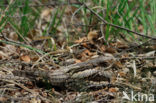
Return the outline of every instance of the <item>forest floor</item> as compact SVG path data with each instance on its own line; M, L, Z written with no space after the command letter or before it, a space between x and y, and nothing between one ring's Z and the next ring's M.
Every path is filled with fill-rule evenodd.
M49 6L38 9L33 5L31 6L34 14L35 10L41 11L39 15L31 15L27 17L27 20L17 16L22 16L16 12L14 16L3 14L0 19L4 25L1 25L0 42L0 102L3 103L73 103L116 103L147 102L154 103L156 99L156 38L148 36L141 35L134 31L133 38L127 37L124 33L118 32L109 36L106 41L105 35L106 25L112 26L100 18L98 14L94 14L93 9L87 9L90 11L86 16L94 15L94 19L90 25L84 25L82 21L85 21L78 12L78 8L71 6L53 7L51 3ZM27 25L28 19L36 20ZM63 16L59 10L63 9L65 7ZM23 35L24 31L28 31L26 36ZM23 24L18 24L20 20L23 20ZM18 25L22 28L20 32L19 28L14 23ZM122 28L111 25L117 29L121 29ZM102 26L98 23L103 23L106 24ZM132 33L132 32L123 28L123 32L125 30ZM4 11L10 10L6 8ZM142 27L139 31L143 31ZM8 20L4 17L10 18ZM38 17L38 19L31 19ZM44 6L41 3L40 6Z

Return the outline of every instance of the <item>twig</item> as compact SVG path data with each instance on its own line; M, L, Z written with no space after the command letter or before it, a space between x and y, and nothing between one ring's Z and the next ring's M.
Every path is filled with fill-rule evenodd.
M32 50L41 54L45 54L46 53L38 49L32 47L25 44L19 43L14 41L10 41L0 40L0 42L12 45L20 46L30 49L28 50Z
M38 93L34 91L21 84L18 83L11 80L2 80L4 81L15 84L16 85L29 92L33 94L34 94Z
M149 41L146 41L140 44L137 44L129 48L124 50L124 51L121 52L124 53L131 50L135 49L139 47L144 46L149 42L152 40L147 40Z
M35 91L28 88L22 84L15 82L11 80L4 80L2 81L8 82L14 84L27 91L30 93L35 94L33 95L38 96L43 100L44 100L48 102L50 102L50 100L46 98L45 98L42 96L37 92L35 92Z
M53 55L62 53L66 53L70 51L66 50L56 50L58 51L54 51L47 53L41 57L32 65L31 69L35 68L33 67L35 66L39 64L40 64L40 62L38 62L44 58L49 55ZM57 67L59 66L53 62L52 64Z
M14 30L15 30L18 35L18 36L22 38L26 44L30 44L24 37L20 32L19 34L19 31L11 24L13 23L8 22Z
M156 57L156 56L149 57L143 56L137 56L135 57L130 57L118 58L121 59L148 59L146 60L150 59L148 60L155 59Z
M74 16L75 16L78 11L81 11L79 10L85 6L83 5L81 5L73 14L71 18L71 22L73 23Z
M104 24L117 28L125 30L128 32L134 33L135 34L139 36L145 37L151 39L156 40L156 37L153 37L146 35L136 32L124 27L113 24L106 21L99 15L91 9L84 3L83 3L78 0L79 2L79 4L80 2L82 6L83 5L90 11L100 19Z
M6 40L7 41L8 41L20 44L20 42L15 41L8 38L2 33L4 32L1 32L1 34L2 38ZM31 44L29 43L25 40L23 36L20 35L20 37L22 37L24 41L28 44Z
M104 25L102 24L101 23L100 28L102 35L102 37L104 41L107 45L109 45L105 38L105 35L103 29Z
M60 52L53 51L53 52L46 53L46 54L41 57L32 65L31 69L32 69L37 65L41 63L38 61L40 61L44 58L49 55L53 54L57 53L56 54ZM57 67L59 66L53 62L52 63L53 65ZM63 50L63 52L64 52L64 51Z
M124 85L129 87L130 88L140 91L143 90L139 87L135 86L128 83L116 82L117 85Z

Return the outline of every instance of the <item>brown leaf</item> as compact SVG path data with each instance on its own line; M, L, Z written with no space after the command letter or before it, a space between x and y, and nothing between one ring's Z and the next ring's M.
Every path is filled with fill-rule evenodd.
M121 42L117 42L117 48L120 49L127 49L128 48L128 44L127 46L126 44Z
M31 60L34 62L38 60L40 58L37 56L33 56L35 57L31 57Z
M116 92L120 89L117 88L109 88L109 92Z
M128 46L124 41L118 40L116 40L118 41L114 43L110 43L111 46L116 47L119 49L124 49L128 48Z
M0 102L4 102L7 101L7 98L3 97L0 97Z
M84 52L87 56L91 56L93 54L88 50L86 50L88 49L84 50L83 54Z
M71 14L77 10L77 8L73 6L67 6L65 10L65 13L68 15L73 15Z
M139 25L138 28L139 31L142 32L143 32L144 28L143 25Z
M88 44L86 43L82 43L82 46L86 48L90 48Z
M82 61L77 59L75 61L76 63L80 63Z
M9 38L15 41L19 40L18 39L18 37L17 33L13 32L12 31L9 35Z
M111 53L116 53L117 52L116 49L115 49L111 47L107 47L106 50L106 52Z
M5 52L0 51L0 59L3 59L8 57L8 54L4 53Z
M123 66L120 61L115 61L114 64L117 68L123 68Z
M28 55L24 55L20 57L21 60L28 63L31 61L30 57Z
M121 56L122 60L124 58L128 58L129 56L129 54L125 53L127 54L122 54Z
M87 40L87 38L85 37L81 38L79 40L75 40L75 43L81 43Z
M122 77L126 77L126 74L123 72L119 72L118 74Z
M32 40L35 40L37 35L39 34L39 31L35 29L33 29L29 31L28 34L28 38Z
M39 101L35 99L37 98L31 98L30 103L39 103L41 102L37 102Z
M85 50L81 53L81 61L85 61L86 60L95 54L93 53L92 53L88 50L87 49Z
M43 10L41 14L41 19L43 19L47 21L48 23L50 21L52 9L51 8L47 8Z
M101 51L105 52L106 50L106 46L104 45L102 45L100 49L101 49Z
M97 31L95 29L94 31L90 31L87 36L88 41L93 44L95 43L95 40L97 40L99 35Z

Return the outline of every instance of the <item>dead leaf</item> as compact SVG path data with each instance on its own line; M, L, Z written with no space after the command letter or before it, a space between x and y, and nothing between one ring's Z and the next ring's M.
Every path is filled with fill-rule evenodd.
M52 9L51 8L47 8L43 10L41 14L41 19L43 19L48 22L50 21Z
M28 55L24 55L20 57L21 60L28 63L31 61L30 57Z
M143 32L144 28L143 25L139 25L138 28L139 31L142 32Z
M127 46L126 44L121 42L117 42L117 48L120 49L127 49L128 48L128 44Z
M87 40L87 38L85 37L81 38L79 40L75 40L75 43L81 43Z
M37 34L39 34L39 30L35 29L33 29L29 31L28 34L28 38L32 40L36 39Z
M65 13L68 15L73 15L71 14L77 10L77 8L73 6L67 6L65 10Z
M34 63L35 62L40 58L37 56L33 56L35 57L31 57L31 59Z
M125 74L127 74L130 70L127 68L123 68L123 71L121 71Z
M75 61L76 63L80 63L82 61L77 59Z
M16 54L17 52L16 48L17 49L15 46L11 45L7 45L3 48L3 52L7 54L7 55Z
M120 77L126 77L126 73L122 72L120 72L118 73Z
M109 92L117 92L119 89L120 88L109 88Z
M94 31L90 31L87 36L88 41L93 44L94 44L96 40L97 40L99 35L97 31L95 29Z
M83 47L90 48L88 44L86 43L82 43L82 45Z
M125 53L127 54L122 54L121 57L121 59L128 58L129 56L129 54Z
M84 61L90 58L94 55L96 54L91 52L87 49L85 50L80 54L81 56L81 61Z
M120 61L115 61L114 64L117 68L123 68L123 66Z
M8 55L2 51L0 51L0 59L3 59L8 57Z
M41 101L36 99L37 98L32 98L30 101L30 103L41 103Z
M0 102L2 102L2 103L8 100L6 99L8 98L2 97L0 97Z
M113 53L112 54L117 52L116 49L115 49L111 47L107 47L105 52L109 53Z
M88 50L87 49L82 52L88 56L92 56L92 53Z
M18 40L18 36L16 32L12 32L10 33L8 38L13 39L11 40L17 41Z
M106 47L107 46L103 45L100 47L101 51L105 52L106 51Z
M41 18L45 18L45 17L49 16L50 12L51 14L51 9L47 8L43 10L41 14Z

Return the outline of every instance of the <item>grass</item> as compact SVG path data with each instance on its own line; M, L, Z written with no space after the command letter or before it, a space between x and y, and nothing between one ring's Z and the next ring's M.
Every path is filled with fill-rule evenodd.
M86 3L89 3L89 7L93 10L105 20L110 23L124 27L134 31L141 32L143 32L145 35L156 36L156 0L122 0L80 0ZM9 7L7 11L4 10L6 9L5 2L2 0L0 0L0 32L1 32L6 29L7 29L8 23L10 26L12 30L18 34L20 42L21 41L23 41L29 44L26 38L29 37L30 32L34 30L35 29L39 29L40 31L41 32L36 35L43 36L49 36L54 37L57 35L59 26L64 26L63 19L64 19L66 15L67 17L66 10L69 5L64 6L60 6L52 8L53 10L51 13L50 21L46 22L45 27L44 29L36 27L38 26L38 21L40 21L40 15L45 7L46 6L30 7L30 6L33 2L33 0L14 0L14 1ZM98 19L96 15L92 14L88 9L77 4L72 4L71 6L76 8L77 9L81 8L79 9L73 17L78 19L78 21L73 21L74 24L82 24L86 26L80 26L81 30L82 31L78 32L74 29L73 32L68 32L68 30L62 30L64 36L65 35L66 35L66 39L70 42L74 37L77 33L81 36L82 33L85 33L85 35L92 29L100 30L100 25L104 23ZM108 40L108 41L118 37L120 33L124 34L126 38L136 41L137 39L135 35L124 30L119 29L112 27L108 25L106 25L102 28L104 29L105 39ZM47 54L41 50L35 48L25 44L19 43L10 42L2 40L0 40L0 42L2 42L6 44L10 44L18 46L22 46L29 49L30 50L32 50L41 54ZM49 47L53 48L53 50L57 50L57 46L49 41ZM72 13L69 18L68 16L69 21L67 25L71 25L70 26L65 28L69 29L73 29L70 22L71 17L74 12L72 12ZM65 2L65 0L61 0L57 2ZM139 27L143 27L140 31ZM25 5L21 8L20 5ZM92 25L92 27L91 27L87 25ZM4 18L2 16L5 14Z
M155 15L156 17L156 10L155 6L156 2L155 0L151 0L148 2L144 0L135 1L121 0L116 1L112 0L104 1L106 0L92 0L92 3L93 1L95 5L93 6L100 6L98 9L94 10L96 12L101 16L107 21L110 23L112 23L129 29L132 30L140 32L142 32L138 30L138 28L141 24L143 26L143 30L144 34L149 35L153 35L156 33L155 29L156 25L155 20L156 20ZM105 32L106 39L109 40L107 39L111 36L109 35L114 35L116 36L122 30L114 28L107 26ZM130 36L135 39L134 34L128 33L126 31L122 31L126 36ZM93 20L94 19L90 19L90 17L89 17L84 20L88 20L88 21L85 21L84 24L88 25L90 24L88 24L89 20ZM83 12L84 10L86 14L86 10L84 7ZM105 12L102 12L105 8L106 9ZM84 18L86 17L84 16L83 16ZM92 8L91 6L90 8ZM99 12L100 10L101 12ZM97 23L98 25L98 22Z
M154 0L137 0L139 1L131 0L133 1L125 0L116 0L118 1L110 0L80 0L86 3L90 3L89 7L97 13L107 21L107 22L115 24L135 31L142 32L147 35L152 35L153 37L156 33L156 5L156 1ZM29 5L31 5L33 1L29 0L14 0L14 1L10 6L9 10L4 13L8 16L5 16L0 22L0 27L1 25L0 31L2 31L7 23L10 23L15 32L17 32L18 36L19 36L21 41L23 41L23 38L27 37L31 30L35 29L36 27L36 21L40 20L40 16L41 10L45 7L29 7ZM53 34L50 36L52 36L57 33L57 31L56 33L58 27L63 24L62 20L66 14L65 13L66 7L62 7L58 6L55 10L55 11L51 13L51 20L46 24L46 28L43 30L41 30L41 35L44 36L49 34ZM98 25L102 24L102 22L98 20L98 18L90 12L87 8L84 7L76 13L80 16L80 20L79 22L85 25L96 25L93 27L83 26L81 27L82 31L83 32L88 33L91 29L95 29L100 30L100 26ZM126 31L111 27L112 26L104 26L105 28L104 27L105 36L106 40L111 37L117 37L119 33L123 33L127 38L131 38L135 40L135 35ZM74 4L73 7L80 8L81 5ZM143 27L143 32L138 29L139 25ZM2 11L7 7L3 6L2 6L0 11ZM21 18L16 18L14 17L17 13L20 17ZM19 5L24 5L22 8L18 8ZM1 1L0 4L1 5L4 5L4 2ZM58 2L66 2L63 0L61 1ZM65 33L69 35L71 34L69 33Z

